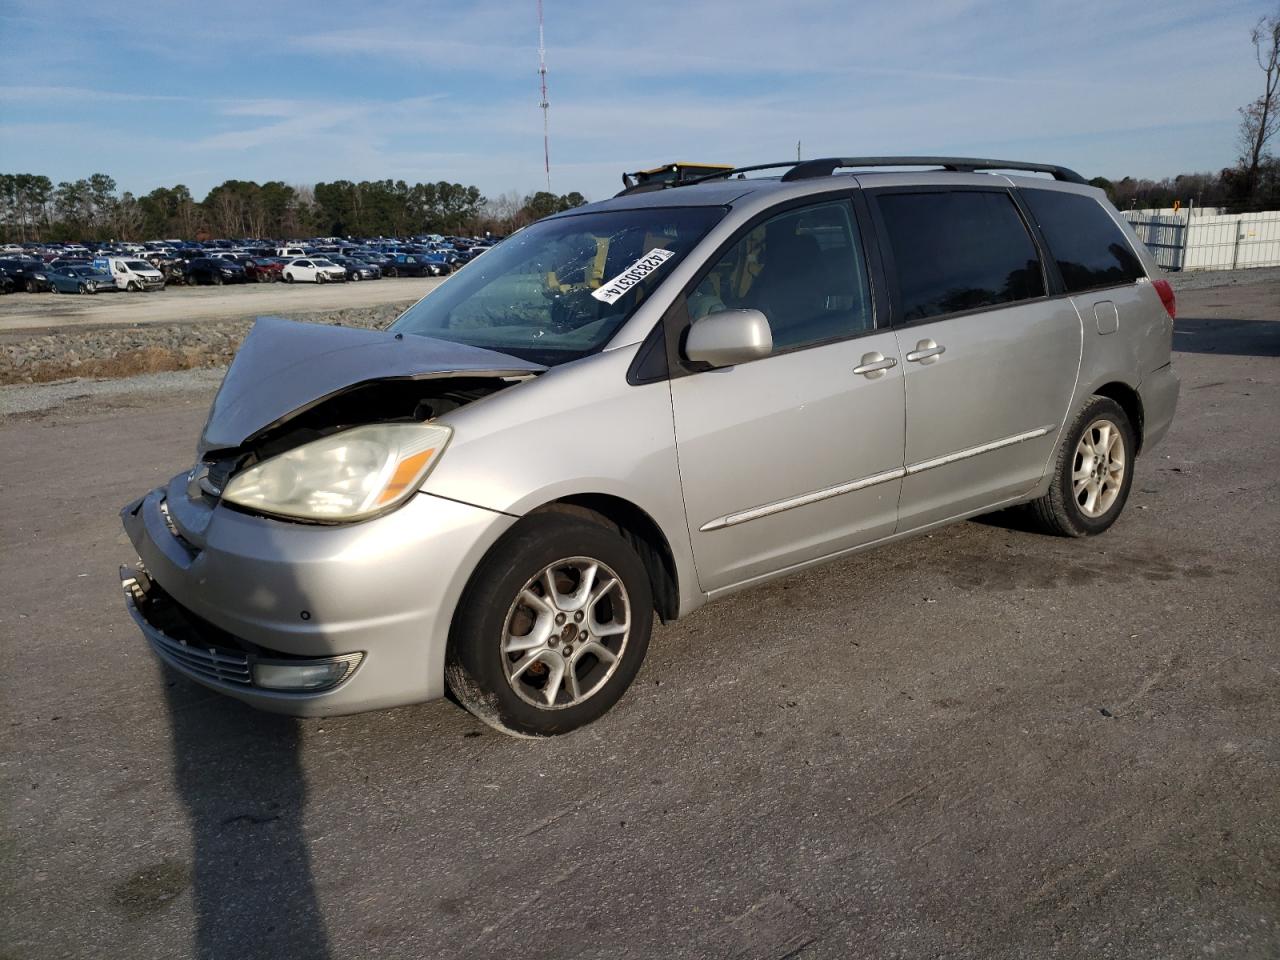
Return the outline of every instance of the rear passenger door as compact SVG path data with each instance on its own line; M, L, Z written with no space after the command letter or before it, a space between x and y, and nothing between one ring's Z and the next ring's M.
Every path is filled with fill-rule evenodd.
M910 530L1027 494L1042 477L1075 388L1081 349L1081 324L1075 309L1066 298L1051 299L1040 251L1009 188L971 187L871 191L893 300L894 328L904 362L906 394L906 454L898 530Z

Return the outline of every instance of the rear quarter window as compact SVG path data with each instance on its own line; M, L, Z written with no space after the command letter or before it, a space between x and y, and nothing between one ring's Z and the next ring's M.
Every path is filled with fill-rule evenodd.
M903 322L916 322L934 317L1042 297L1046 292L1039 257L1034 243L1011 196L1005 191L955 191L881 194L877 200L891 248L899 302L899 316Z
M1037 223L1062 276L1067 292L1072 293L1131 283L1146 275L1143 266L1121 229L1097 200L1078 194L1047 190L1023 189L1021 194Z

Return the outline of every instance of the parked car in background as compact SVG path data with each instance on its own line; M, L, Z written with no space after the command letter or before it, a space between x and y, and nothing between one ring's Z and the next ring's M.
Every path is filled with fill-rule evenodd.
M275 249L275 255L283 258L290 259L307 256L309 251L301 246L283 246Z
M92 260L87 258L71 257L58 257L48 262L47 267L51 270L60 270L74 266L92 266Z
M320 283L346 280L346 269L323 257L304 257L291 260L282 269L284 280L289 283L300 282L313 282Z
M427 265L429 271L432 276L442 276L451 273L461 262L456 253L442 250L432 250L415 255Z
M96 294L102 292L117 292L121 289L111 273L88 265L67 265L51 270L48 275L53 291L59 293Z
M47 291L51 289L47 274L48 269L42 260L22 258L0 258L0 270L14 282L15 288L31 293Z
M247 258L242 265L246 271L247 279L253 282L278 282L282 280L282 268L287 261L283 258L262 256Z
M397 277L402 276L413 277L434 276L438 275L439 267L428 262L420 254L406 253L396 253L383 265L383 274L388 277Z
M354 281L380 279L382 275L380 267L352 257L337 255L331 255L327 258L334 263L344 268L348 281Z
M187 283L192 286L203 284L221 285L227 283L243 283L247 281L246 269L235 262L209 257L199 257L188 262L185 274Z
M94 268L112 274L120 289L130 291L151 291L162 290L165 285L165 275L153 265L145 260L132 257L96 257L92 263Z

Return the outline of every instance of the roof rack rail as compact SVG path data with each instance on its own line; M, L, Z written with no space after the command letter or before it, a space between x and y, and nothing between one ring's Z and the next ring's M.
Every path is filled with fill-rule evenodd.
M880 156L874 157L829 158L815 159L792 164L792 168L781 178L785 182L830 176L839 168L918 166L937 166L951 172L973 172L995 170L1017 170L1052 174L1055 180L1083 184L1088 183L1081 175L1071 169L1056 165L976 158L929 156Z

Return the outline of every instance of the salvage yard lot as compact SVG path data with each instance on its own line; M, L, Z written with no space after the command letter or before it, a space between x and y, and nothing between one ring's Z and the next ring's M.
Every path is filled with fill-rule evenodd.
M152 293L107 293L91 296L46 293L16 294L0 298L0 332L34 330L55 327L66 329L104 324L164 323L239 318L263 314L337 310L420 298L440 283L441 279L403 277L353 283L305 284L242 284L221 286L171 287Z
M1276 957L1280 950L1280 281L1183 291L1174 346L1184 391L1169 439L1139 460L1128 511L1105 537L1075 542L1026 533L1008 516L970 522L731 598L656 632L645 667L617 709L579 733L543 743L502 738L445 701L351 718L299 721L257 713L162 671L125 615L114 570L133 558L115 517L119 506L190 462L212 389L86 397L39 414L1 419L0 699L6 738L0 785L7 808L0 957L807 957Z

